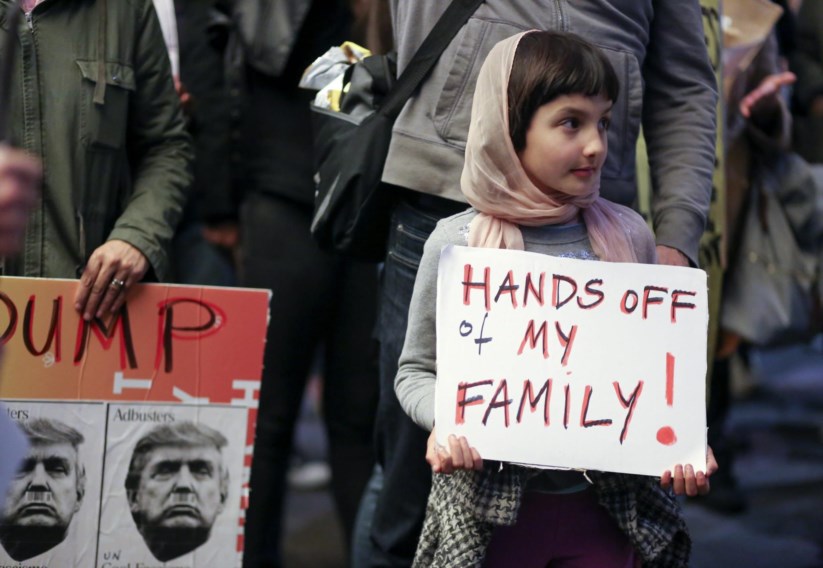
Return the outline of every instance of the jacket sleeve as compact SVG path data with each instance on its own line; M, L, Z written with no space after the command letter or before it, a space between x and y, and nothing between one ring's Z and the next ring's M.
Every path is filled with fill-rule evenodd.
M712 192L712 175L715 158L717 87L714 73L709 60L704 37L701 10L698 0L675 2L668 0L655 0L654 15L643 73L645 84L643 112L643 128L647 143L653 191L652 212L657 244L679 249L697 266L699 242L705 227Z
M810 1L802 3L797 20L797 30L796 47L791 55L790 62L792 71L797 74L797 81L794 86L794 96L800 111L804 114L808 112L810 104L815 97L823 94L823 67L821 43L821 29L823 25L823 3Z
M169 272L168 249L183 208L192 179L191 164L193 158L190 140L185 128L178 98L174 89L169 62L158 21L150 1L135 2L134 24L136 28L134 55L135 74L137 89L130 101L128 120L127 145L132 175L132 191L124 211L115 224L109 238L123 240L138 248L147 258L159 280L167 279Z

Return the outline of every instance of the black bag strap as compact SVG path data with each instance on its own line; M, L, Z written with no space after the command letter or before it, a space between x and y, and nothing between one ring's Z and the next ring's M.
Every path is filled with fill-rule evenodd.
M435 64L448 45L484 0L453 0L427 36L385 98L379 112L390 118L396 118L407 101Z

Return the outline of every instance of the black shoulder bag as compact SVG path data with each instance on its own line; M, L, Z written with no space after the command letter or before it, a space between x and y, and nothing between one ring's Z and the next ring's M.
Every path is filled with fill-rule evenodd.
M382 184L381 179L391 139L393 125L402 108L433 67L447 46L483 0L453 0L415 54L400 77L394 81L393 59L389 56L373 56L349 67L346 79L350 87L341 104L340 113L312 106L312 122L314 138L315 179L317 186L311 232L322 248L362 260L380 261L385 255L390 218L389 212L394 198L393 192Z

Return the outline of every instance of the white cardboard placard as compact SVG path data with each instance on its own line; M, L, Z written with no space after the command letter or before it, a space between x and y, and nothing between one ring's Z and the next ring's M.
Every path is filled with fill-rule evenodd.
M448 246L442 250L438 272L436 425L440 444L451 434L464 435L483 458L548 467L598 470L658 476L676 464L690 464L704 470L706 450L705 389L708 315L707 274L697 269L669 266L587 261L516 251Z

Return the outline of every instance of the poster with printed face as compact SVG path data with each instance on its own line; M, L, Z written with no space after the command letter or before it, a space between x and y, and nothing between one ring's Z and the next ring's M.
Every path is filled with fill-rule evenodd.
M114 568L127 566L147 568L151 566L202 566L239 567L243 544L243 510L247 505L248 474L250 470L268 316L269 291L246 289L150 284L132 286L122 309L85 322L72 306L78 281L0 277L0 344L4 354L0 370L0 401L19 399L43 401L31 404L57 407L64 403L70 413L78 401L100 401L101 412L108 414L85 439L79 448L84 451L89 439L99 440L98 461L86 466L87 478L96 477L96 503L91 503L88 490L78 513L95 508L93 522L83 523L83 558L61 555L59 567L87 568L99 565ZM138 530L122 481L109 477L127 466L131 457L117 453L131 451L145 427L160 415L174 416L174 423L194 422L218 432L227 442L213 451L221 455L228 491L216 494L226 499L207 511L197 500L196 491L176 493L177 504L171 517L183 524L203 516L202 526L193 528L188 543L203 542L168 561L160 559L142 537L153 529ZM97 521L105 510L106 520L102 534L97 532ZM133 407L123 410L129 403L141 403L158 409ZM104 469L101 448L109 448ZM104 440L105 433L117 437Z
M243 479L244 429L248 411L241 407L138 404L109 404L99 548L97 568L113 568L117 566L158 566L188 568L207 566L236 566L241 555L234 546L236 539L236 521L240 512Z
M4 497L0 527L0 566L64 568L93 565L95 557L103 457L106 406L101 403L57 403L38 401L5 401L4 413L19 425L29 442L29 448Z
M466 437L483 458L548 467L598 470L659 476L677 464L692 464L700 470L706 463L705 389L708 310L706 275L702 270L679 267L577 260L524 252L450 246L442 250L438 274L436 419L438 440L442 445L450 434Z

